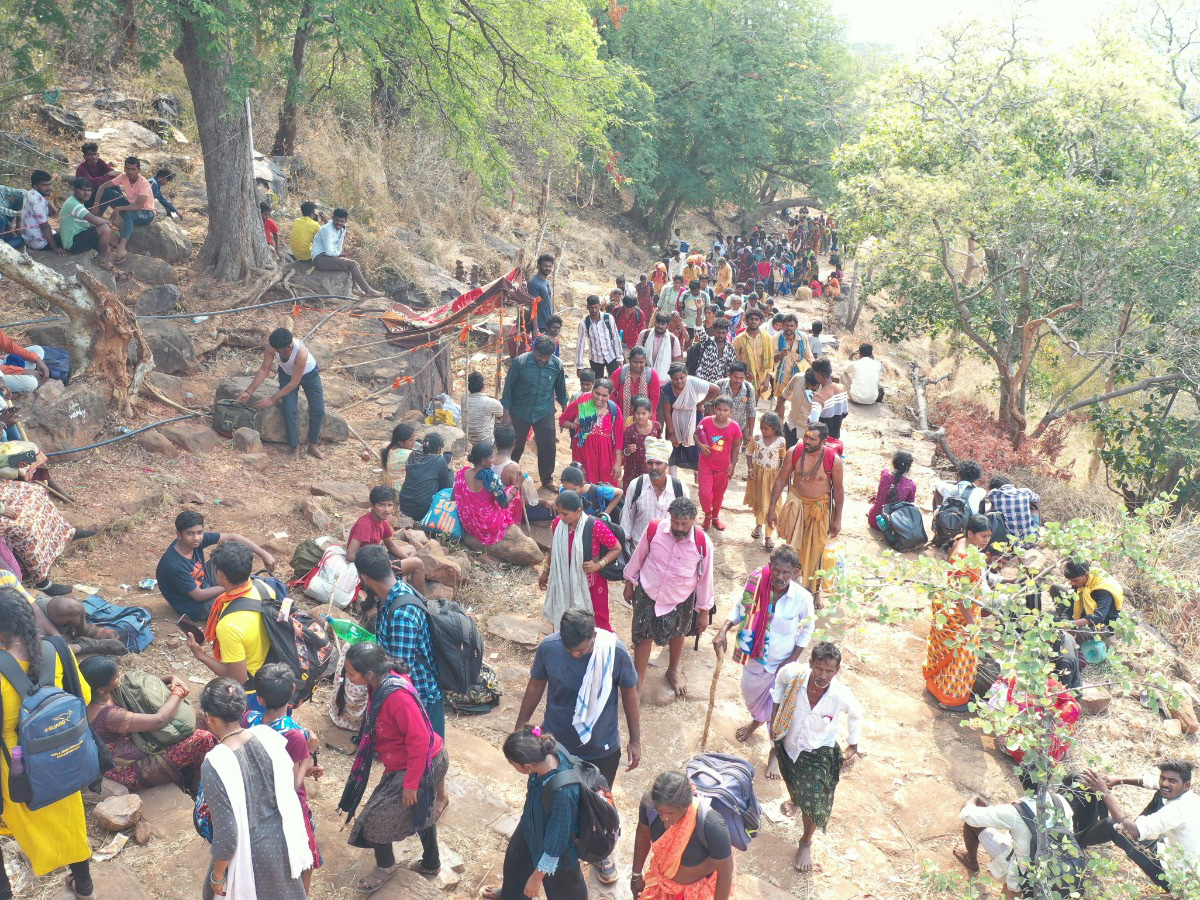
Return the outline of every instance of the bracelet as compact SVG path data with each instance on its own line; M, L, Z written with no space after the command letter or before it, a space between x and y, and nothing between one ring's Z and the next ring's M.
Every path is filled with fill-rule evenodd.
M640 873L631 873L630 877L630 881L644 881L644 876Z
M226 883L228 879L228 872L225 877L219 880L217 880L212 876L216 873L210 873L209 878L209 882L216 885L220 885Z

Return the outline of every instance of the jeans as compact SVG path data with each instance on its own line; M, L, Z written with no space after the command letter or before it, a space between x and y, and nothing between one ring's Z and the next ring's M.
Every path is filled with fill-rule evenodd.
M1165 891L1170 891L1170 885L1157 854L1157 842L1133 840L1115 828L1112 818L1108 817L1098 822L1078 835L1079 844L1083 848L1111 842L1119 848L1157 885Z
M591 368L595 374L597 379L604 378L612 378L622 363L621 358L607 363L598 363L593 360L589 360Z
M0 240L19 250L25 244L20 234L19 221L0 214Z
M290 392L280 399L284 417L287 445L294 448L299 446L298 396L300 389L304 391L308 407L308 444L318 444L325 415L323 387L320 377L319 368L315 368L301 378L298 389ZM292 379L281 368L278 373L280 388L285 387Z
M115 188L108 188L101 197L96 214L102 216L116 205L123 205L128 202L122 190ZM93 191L93 201L95 198L95 192Z
M314 270L323 271L344 272L350 275L354 286L359 290L365 292L372 290L362 273L360 264L354 260L341 257L333 257L326 254L321 254L313 259Z
M148 225L155 219L155 212L151 210L126 210L121 212L120 238L126 241L132 236L135 225Z
M417 833L422 845L423 851L421 862L424 868L431 870L435 870L441 867L436 825L430 827ZM385 844L375 844L373 848L377 867L383 869L392 868L396 863L394 849L391 843Z
M535 422L530 422L522 419L515 414L511 415L512 423L516 433L516 438L511 459L519 463L525 447L530 429L533 429L537 447L538 466L540 479L543 484L551 483L554 477L556 454L555 416L553 410Z
M825 417L821 417L818 421L827 425L829 437L840 439L841 426L847 414L840 414L835 416Z
M525 900L524 890L530 876L536 870L536 862L532 857L522 827L518 824L511 838L505 854L502 873L501 900ZM577 858L568 862L565 852L554 874L545 876L542 885L546 900L588 900L588 889Z
M11 393L32 392L38 389L39 382L35 374L3 374L2 378L5 386ZM44 352L41 346L32 345L25 348L40 358L44 358ZM35 371L33 364L26 361L24 364L26 373Z

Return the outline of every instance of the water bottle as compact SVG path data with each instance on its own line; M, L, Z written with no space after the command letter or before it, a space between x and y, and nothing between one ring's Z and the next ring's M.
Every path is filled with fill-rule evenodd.
M882 514L877 514L875 519L880 531L886 533L887 529L887 522L885 518Z
M15 776L22 776L25 772L25 765L23 757L23 751L21 747L17 746L12 749L11 754L11 773Z

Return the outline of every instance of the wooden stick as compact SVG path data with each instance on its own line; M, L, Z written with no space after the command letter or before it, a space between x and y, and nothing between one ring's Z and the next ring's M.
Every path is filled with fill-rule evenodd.
M375 455L376 449L366 442L364 438L347 422L346 425L348 432L356 438L363 446L363 447Z
M709 734L711 722L715 705L716 694L724 656L723 654L717 657L717 661L710 689L709 704L700 743L701 750L705 748Z
M155 399L169 406L187 413L194 413L198 410L190 409L174 401L167 397L146 380L142 386L142 390L149 394Z

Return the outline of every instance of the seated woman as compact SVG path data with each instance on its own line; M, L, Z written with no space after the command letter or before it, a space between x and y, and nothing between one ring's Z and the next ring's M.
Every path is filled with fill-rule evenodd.
M104 776L134 791L160 784L174 783L190 794L194 794L200 781L200 768L206 755L216 744L216 738L208 731L197 729L183 739L156 752L142 748L155 743L138 745L137 739L164 728L175 716L189 691L186 683L174 675L161 679L169 690L169 697L156 713L150 714L132 712L120 706L114 698L120 682L118 665L110 656L96 656L83 660L78 667L92 690L91 702L88 706L88 718L96 735L108 745L116 767L105 772Z
M408 423L401 423L394 427L389 444L381 450L381 463L383 471L383 485L394 488L404 480L406 462L413 449L415 429L413 425Z
M720 814L698 805L687 777L679 771L668 771L659 775L641 802L632 864L631 889L635 900L729 900L734 870L731 841L727 825ZM650 860L648 873L641 875L648 855Z
M42 482L68 502L74 502L61 485L53 479L46 456L35 443L29 441L23 426L19 421L20 410L14 406L6 405L7 401L0 396L0 478L30 482ZM35 459L28 463L26 455L19 455L14 459L12 454L35 453Z
M624 491L607 484L592 484L585 481L584 471L573 465L566 468L561 474L562 490L571 490L579 494L584 506L584 511L589 515L597 516L603 514L610 517L624 495Z
M1052 735L1048 754L1054 761L1062 761L1071 746L1066 738L1074 733L1081 715L1081 707L1068 690L1053 676L1048 676L1045 696L1038 696L1017 688L1015 676L997 679L986 697L988 706L1000 712L1013 705L1019 710L1013 729L996 737L998 747L1020 764L1025 756L1026 750L1020 746L1023 733L1027 730L1018 723L1028 717L1033 730L1040 730L1033 720L1053 714L1051 729Z
M405 480L399 491L399 505L401 513L419 522L429 511L434 496L438 491L453 487L454 476L443 454L444 441L438 433L430 433L425 436L418 449L412 449L405 464Z
M985 580L982 565L968 563L969 548L974 548L982 556L991 540L991 529L986 517L977 514L968 520L965 534L958 537L950 553L950 561L961 561L949 574L953 596L942 593L935 594L932 601L932 618L923 672L927 687L943 710L960 713L969 711L978 660L976 652L978 637L973 628L977 618L977 606L962 596Z
M519 519L521 507L518 488L505 486L493 470L494 446L493 441L482 441L473 446L468 456L469 465L462 468L457 474L454 486L454 496L463 530L485 545L493 545L503 539L508 528Z
M907 476L913 463L913 455L906 451L899 451L892 457L892 469L882 471L875 497L867 515L869 527L876 531L881 531L876 517L881 515L885 505L897 502L915 502L916 484Z
M49 577L50 569L72 540L90 537L94 531L78 531L60 514L44 488L28 482L0 480L0 538L4 539L19 562L27 579L33 582L35 588L51 596L71 593L71 586L53 584Z

